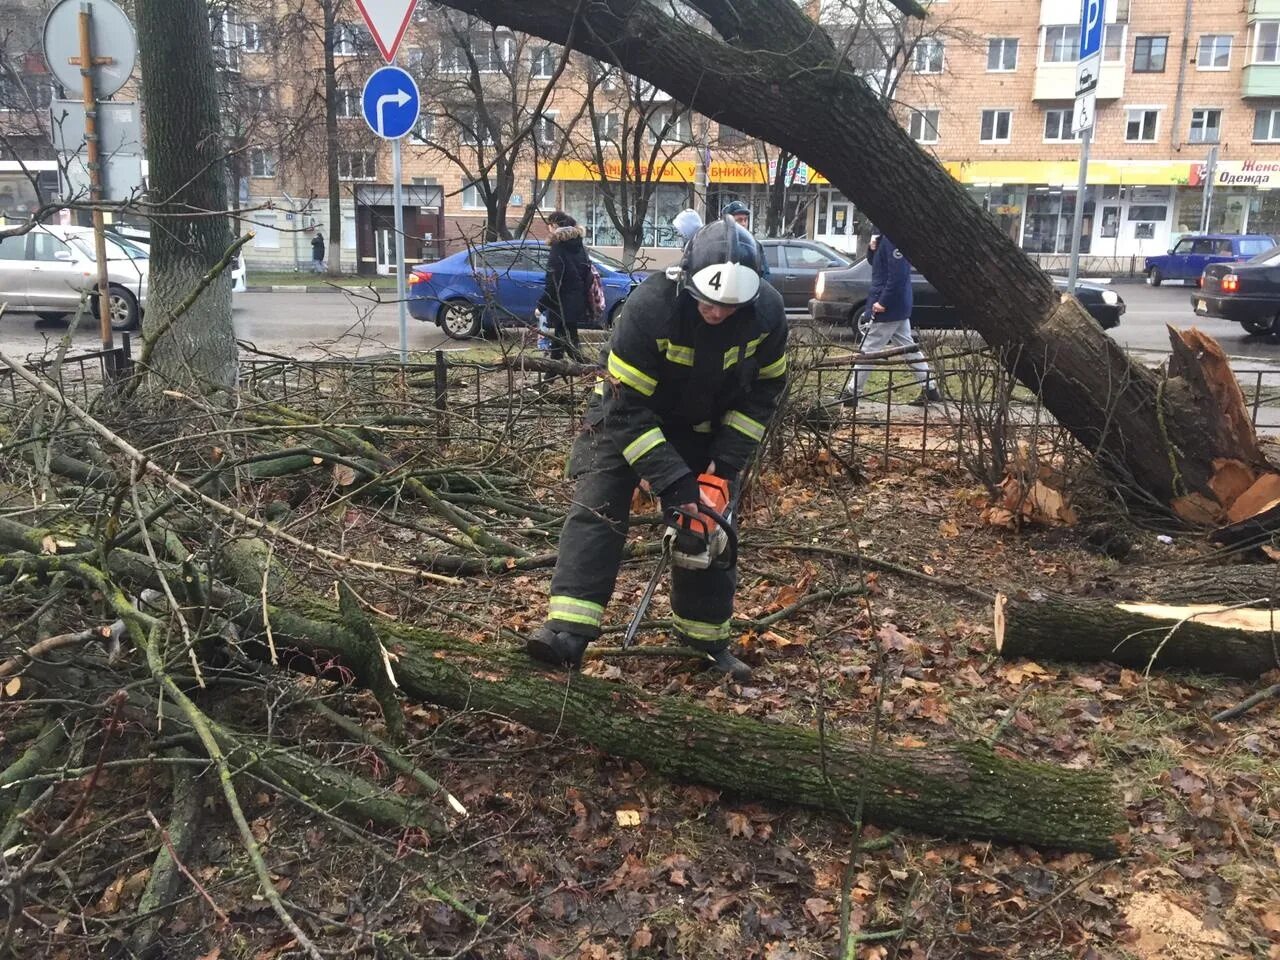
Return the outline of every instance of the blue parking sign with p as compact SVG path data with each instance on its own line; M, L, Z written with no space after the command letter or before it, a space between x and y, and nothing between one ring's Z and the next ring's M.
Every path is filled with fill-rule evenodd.
M1100 52L1102 45L1104 30L1104 18L1105 0L1082 0L1079 59L1084 60Z

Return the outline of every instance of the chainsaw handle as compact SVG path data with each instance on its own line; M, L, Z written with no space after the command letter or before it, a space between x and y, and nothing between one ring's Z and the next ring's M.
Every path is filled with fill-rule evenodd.
M697 536L688 525L691 521L699 521L699 515L706 516L716 523L726 534L727 548L714 563L723 569L731 568L736 565L738 552L738 540L736 529L726 516L703 502L696 512L687 510L682 507L673 507L668 512L668 523L679 531L689 531L692 535ZM679 521L686 521L683 526Z

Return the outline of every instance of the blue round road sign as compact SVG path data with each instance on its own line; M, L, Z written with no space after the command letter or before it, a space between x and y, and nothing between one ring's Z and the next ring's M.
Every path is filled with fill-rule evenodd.
M368 125L377 136L390 140L399 139L412 130L418 121L420 110L420 96L414 79L407 71L396 66L384 66L375 71L366 81L362 95L362 113Z

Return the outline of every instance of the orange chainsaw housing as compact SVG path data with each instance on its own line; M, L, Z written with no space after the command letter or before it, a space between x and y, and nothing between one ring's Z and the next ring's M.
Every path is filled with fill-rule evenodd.
M698 482L702 498L710 507L723 516L728 506L730 494L728 480L707 472L698 476ZM688 530L702 536L708 536L718 528L718 524L705 514L700 514L698 519L685 519L681 522Z

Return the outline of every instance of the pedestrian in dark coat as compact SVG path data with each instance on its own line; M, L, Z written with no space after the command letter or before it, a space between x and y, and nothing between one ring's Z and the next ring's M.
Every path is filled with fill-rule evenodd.
M326 251L324 239L318 227L311 241L312 251L312 270L316 273L323 273L325 268L324 264Z
M548 222L553 228L549 237L550 250L544 290L537 307L547 314L554 335L552 347L548 355L553 359L562 359L567 351L572 359L581 361L579 330L589 319L589 301L592 280L591 265L583 241L584 233L571 216L558 210L548 217Z

